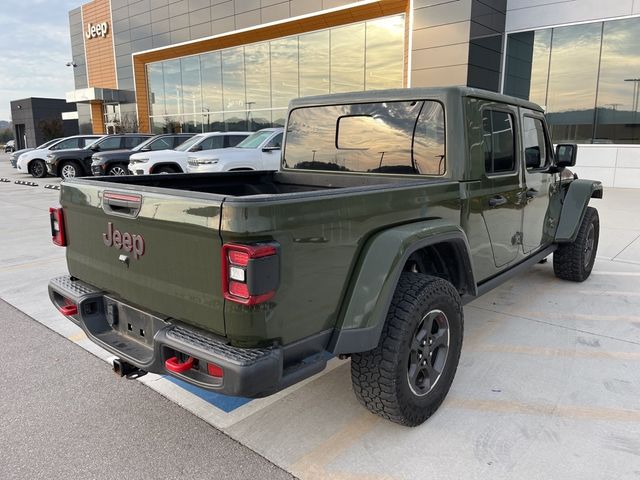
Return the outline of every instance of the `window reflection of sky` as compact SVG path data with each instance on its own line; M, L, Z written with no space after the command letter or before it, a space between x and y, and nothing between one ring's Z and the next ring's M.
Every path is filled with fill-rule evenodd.
M290 37L147 65L151 119L154 131L165 131L178 128L182 123L198 131L235 128L256 130L267 126L283 125L289 100L297 97L340 92L402 87L404 71L404 14Z
M374 173L415 173L436 175L444 173L444 116L441 105L437 102L409 101L344 105L300 108L293 111L289 119L286 149L284 153L284 160L287 167L317 170L351 171Z
M640 143L640 113L638 107L640 92L640 81L627 81L640 78L640 17L563 27L536 31L532 52L527 59L526 49L517 48L516 42L523 39L527 32L510 35L514 42L510 55L514 56L512 71L516 71L518 65L529 64L529 99L546 107L554 141L562 140L627 143ZM511 77L507 74L505 90L522 92L516 82L527 81L527 77L519 72Z

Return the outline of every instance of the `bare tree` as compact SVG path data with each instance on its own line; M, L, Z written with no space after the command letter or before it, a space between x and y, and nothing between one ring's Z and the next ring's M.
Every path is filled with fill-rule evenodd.
M139 124L136 115L127 113L123 115L122 114L122 118L120 122L120 129L122 133L137 133L139 128Z
M43 120L38 123L38 127L43 135L44 141L47 141L64 136L64 129L62 120L58 119L52 119L50 120Z

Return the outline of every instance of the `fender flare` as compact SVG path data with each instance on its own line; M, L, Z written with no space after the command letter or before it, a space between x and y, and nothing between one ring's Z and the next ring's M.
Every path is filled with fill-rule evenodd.
M584 217L590 198L602 198L603 192L602 182L583 179L576 179L571 182L564 197L563 202L562 209L555 235L555 243L569 243L574 242L576 238Z
M466 235L460 227L446 220L436 219L393 227L376 234L367 242L361 251L347 290L333 335L329 343L328 350L335 354L355 353L370 350L377 346L391 301L404 266L410 255L421 248L441 243L449 243L454 247L458 260L462 262L462 274L463 294L477 295L477 289Z

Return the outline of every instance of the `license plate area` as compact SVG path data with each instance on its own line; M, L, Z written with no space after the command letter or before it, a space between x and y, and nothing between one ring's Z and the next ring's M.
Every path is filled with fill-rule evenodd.
M122 303L108 296L104 296L104 309L107 322L112 329L118 333L125 336L130 339L149 347L153 347L153 338L155 334L154 322L155 316L131 306Z

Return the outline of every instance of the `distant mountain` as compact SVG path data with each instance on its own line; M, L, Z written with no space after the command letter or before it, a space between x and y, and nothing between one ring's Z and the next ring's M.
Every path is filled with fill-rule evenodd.
M10 127L11 126L11 122L2 120L0 120L0 129L5 129Z

